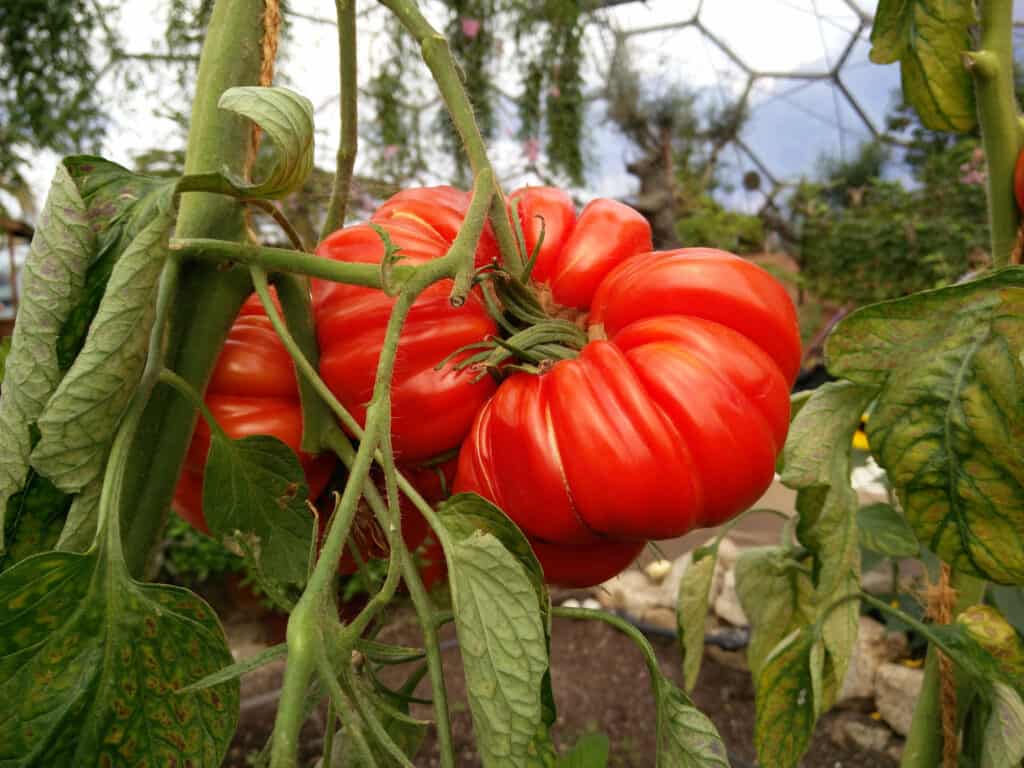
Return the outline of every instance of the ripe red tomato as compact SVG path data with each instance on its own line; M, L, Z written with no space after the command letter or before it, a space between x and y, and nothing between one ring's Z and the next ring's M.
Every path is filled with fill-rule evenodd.
M449 297L453 282L444 279L428 288L416 301L402 330L392 382L392 440L396 458L404 464L421 462L458 447L479 410L496 388L489 376L475 382L476 370L453 370L461 355L437 370L440 363L455 350L493 335L497 329L478 294L472 292L463 306L452 308ZM378 290L321 281L313 281L314 310L321 353L320 370L325 382L361 424L365 424L366 406L370 401L385 330L395 299ZM400 250L402 264L416 265L445 255L468 205L468 194L443 187L403 191L384 204L373 218ZM323 257L352 262L379 263L386 252L381 237L369 224L359 224L335 232L322 242L316 252ZM482 241L477 253L478 265L494 259L498 251L492 235Z
M454 491L476 491L502 508L530 537L549 582L575 586L602 581L624 568L647 540L679 536L694 528L720 524L752 504L772 481L776 457L784 442L789 420L789 391L800 364L800 342L795 311L783 288L761 267L725 252L699 248L650 253L650 233L640 215L620 204L605 200L588 204L570 231L560 233L561 251L543 249L545 261L538 279L547 280L555 303L586 311L590 341L575 359L559 361L542 374L518 373L507 379L479 414L461 451ZM539 215L553 205L559 221L566 221L565 203L544 192Z
M271 435L281 440L298 454L313 499L325 488L336 461L330 456L311 456L299 451L302 429L302 417L295 371L290 356L274 330L257 297L253 295L244 303L221 352L206 392L205 401L220 427L233 439L254 435ZM202 508L202 489L204 470L210 443L210 429L201 418L193 435L175 493L174 508L177 513L199 530L209 534Z

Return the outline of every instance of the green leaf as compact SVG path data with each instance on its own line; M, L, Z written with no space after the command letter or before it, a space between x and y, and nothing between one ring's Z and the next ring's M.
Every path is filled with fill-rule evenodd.
M123 563L95 551L89 554L47 553L23 561L0 576L0 695L6 703L4 719L0 719L0 763L11 768L46 767L169 765L218 766L226 753L238 716L238 684L227 684L190 694L174 693L188 683L232 662L217 617L206 603L186 590L170 586L141 584L128 578Z
M62 162L74 180L87 207L89 222L96 235L95 249L91 255L85 279L84 293L64 323L57 341L57 352L61 370L68 370L81 349L92 321L103 297L114 266L121 255L151 220L170 207L176 180L135 173L115 163L94 156L71 156Z
M661 677L655 681L658 712L658 724L657 737L658 749L656 767L661 768L728 768L729 764L725 746L713 724L689 699L683 692L666 678Z
M2 383L4 376L6 365L6 361L10 351L11 343L11 337L8 336L0 339L0 388L2 388Z
M59 165L33 238L29 255L23 269L24 292L5 367L5 385L0 396L0 513L6 510L8 499L22 489L29 467L29 455L33 445L32 430L36 420L60 382L62 372L58 361L56 342L62 326L82 295L87 266L95 245L95 237L89 225L85 204L65 167ZM0 552L4 549L3 532L5 525L0 524Z
M0 572L29 556L54 548L64 524L71 498L54 487L50 481L30 469L23 488L9 498L7 505L5 524L5 535L7 547L0 556Z
M365 638L359 638L356 642L356 649L372 662L383 665L391 665L402 664L423 659L426 654L423 649L389 644Z
M276 153L275 162L267 177L262 182L252 183L236 177L226 168L219 172L186 176L179 182L178 189L182 191L210 191L252 198L282 198L301 187L313 170L314 150L313 106L308 99L286 88L276 87L239 86L227 89L220 98L219 107L251 120L259 126L273 142Z
M484 766L523 766L546 765L554 762L554 751L547 734L554 714L550 693L548 650L550 603L543 581L541 568L522 533L498 508L474 494L458 494L440 506L438 513L444 528L439 534L448 565L450 589L477 745Z
M831 372L881 391L867 428L873 454L887 471L910 524L919 540L957 570L1001 583L1024 583L1024 457L1019 449L1024 441L1024 372L1024 267L1009 267L975 281L866 307L842 320L825 347Z
M818 706L815 700L816 674L812 671L814 639L809 627L793 632L766 660L757 678L756 718L754 741L760 763L764 768L794 768L808 748L818 713Z
M1007 685L996 683L993 690L991 712L985 731L981 756L980 768L1018 768L1024 758L1024 703L1017 691Z
M748 663L755 682L759 677L760 673L771 652L795 630L815 620L816 608L814 589L807 565L795 559L789 549L780 547L762 547L744 550L737 561L735 572L737 592L742 606L751 624L752 633L747 652Z
M870 58L876 64L900 63L903 93L908 102L914 106L926 126L935 130L965 133L974 129L977 120L971 77L962 62L962 53L971 48L970 28L975 22L972 3L960 0L880 0L871 36L872 47Z
M97 528L100 497L103 483L103 476L98 476L75 495L66 514L66 519L55 546L58 550L84 552L91 545Z
M916 557L920 550L920 546L912 530L901 513L890 504L876 503L860 508L857 512L857 521L860 545L866 549L889 557L902 558Z
M239 537L253 554L260 567L269 578L301 585L306 579L308 554L313 531L313 518L306 505L308 491L301 466L295 453L281 441L271 436L257 435L232 441L214 428L203 484L203 509L210 530L216 535L230 540Z
M1013 587L993 585L988 590L995 605L1007 620L1018 632L1024 635L1024 589L1017 587Z
M582 736L570 751L560 756L557 763L557 768L606 768L608 763L610 746L608 737L602 733L589 733Z
M692 691L698 679L704 648L705 623L708 610L710 592L717 561L717 546L698 559L695 551L693 560L683 573L678 598L677 615L683 662L684 679L687 690Z
M968 634L975 641L990 655L997 661L1001 669L1012 678L1020 680L1024 687L1024 641L1011 624L1001 615L997 609L986 605L973 605L957 615L957 623L965 628Z
M176 692L180 695L190 693L219 685L239 678L274 661L287 655L287 643L281 643L265 649L255 656L236 662L182 688Z
M32 465L64 492L77 492L101 477L109 448L123 413L137 388L146 362L151 330L155 317L155 298L160 275L168 253L167 236L173 220L173 212L169 207L158 211L117 260L98 310L90 327L83 347L37 421L41 437L31 454Z

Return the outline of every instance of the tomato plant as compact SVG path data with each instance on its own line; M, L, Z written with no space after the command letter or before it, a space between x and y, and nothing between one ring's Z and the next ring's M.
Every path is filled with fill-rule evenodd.
M350 765L411 765L427 726L407 706L426 675L440 765L454 768L456 757L439 630L454 622L478 755L485 766L606 764L607 754L558 752L550 654L553 619L605 621L636 642L647 663L657 710L656 764L722 768L729 759L714 725L669 677L640 629L613 613L552 606L547 584L597 583L630 563L646 541L728 521L686 568L677 599L684 678L691 689L699 673L705 620L722 538L778 472L797 497L778 546L747 550L735 565L736 590L752 624L747 659L756 684L755 747L766 768L793 768L806 750L817 718L834 702L855 651L861 606L897 617L929 642L929 659L904 758L905 768L957 765L1014 766L1024 759L1022 640L997 610L981 604L989 582L1008 588L1024 584L1024 500L1019 439L1024 432L1024 278L1012 185L1021 141L1012 87L1012 5L1004 0L935 4L882 0L875 22L873 59L901 63L907 96L929 127L981 133L988 164L993 270L971 281L862 308L842 320L825 346L833 383L789 400L800 352L793 308L768 274L742 259L704 247L652 253L648 222L622 203L596 199L577 213L567 193L546 186L502 193L451 52L411 0L380 0L419 45L467 153L474 189L409 189L392 196L365 222L343 228L356 148L356 5L338 2L343 135L330 205L315 255L274 201L302 188L313 167L313 107L298 93L271 85L276 16L262 0L216 0L200 67L184 175L149 178L93 156L61 160L32 247L0 397L0 555L0 697L0 763L13 766L221 765L238 722L240 676L273 659L288 656L273 731L260 760L274 768L293 768L307 716L327 699L323 761ZM271 600L289 610L287 642L250 659L234 660L213 609L189 590L147 582L173 499L184 514L241 553ZM860 590L861 545L878 555L921 558L936 576L926 622ZM351 551L387 560L383 578L354 616L337 612L337 569ZM867 411L867 446L890 480L891 502L862 509L851 479L853 438ZM423 632L423 648L388 644L380 631L402 586ZM279 226L292 248L255 243L246 216L266 214ZM335 493L320 497L320 532L308 507L337 461ZM259 137L275 145L265 174L252 171ZM378 674L385 665L408 671L393 689ZM444 596L426 589L446 572Z
M325 487L337 461L330 455L312 456L301 451L302 413L295 371L291 358L271 324L257 297L253 295L244 304L226 339L213 371L206 393L206 404L218 424L232 440L253 435L270 435L280 440L299 455L309 489L310 499L316 499ZM189 446L182 473L175 490L174 509L182 517L204 533L210 533L202 511L203 476L211 441L210 426L204 421L199 421Z

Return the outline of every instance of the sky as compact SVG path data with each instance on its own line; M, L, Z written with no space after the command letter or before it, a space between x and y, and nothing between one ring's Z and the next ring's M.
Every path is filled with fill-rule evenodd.
M587 90L601 87L617 31L628 32L631 58L655 89L674 83L705 91L706 98L720 102L734 99L746 85L746 74L697 28L650 30L693 18L698 0L650 0L625 4L600 13L601 23L592 26L585 42ZM857 31L859 18L850 5L870 14L872 0L716 0L704 3L699 16L702 27L731 48L751 70L782 73L827 71ZM752 113L742 139L769 172L783 181L812 171L820 155L849 152L870 135L850 105L831 84L774 77L758 79L751 92ZM336 38L333 26L295 17L291 40L279 65L278 81L308 96L317 111L317 161L331 168L338 138ZM130 166L133 156L152 146L178 146L182 141L178 127L158 113L163 105L181 98L171 76L159 73L145 75L142 89L130 94L110 77L96 84L112 105L110 129L101 155ZM582 195L630 196L637 182L625 170L631 147L606 120L603 103L596 101L589 106L586 151L590 170ZM880 67L867 63L867 29L862 29L863 41L856 42L843 72L844 83L879 125L899 80L896 66ZM108 23L121 34L128 51L145 52L161 49L167 0L131 0ZM523 147L517 138L513 105L502 105L499 134L490 148L498 173L512 185L533 180L524 174ZM28 175L40 205L58 157L39 152ZM291 0L290 9L304 16L332 19L334 4L323 0ZM757 165L744 151L736 149L726 155L727 172L736 178ZM363 0L361 23L369 38L381 27L382 14ZM361 46L359 67L363 77L379 64L380 53L371 45ZM757 209L763 198L738 192L730 202L737 207ZM437 5L428 0L421 5L436 24L441 21ZM503 46L498 60L511 71L512 46ZM446 164L438 158L436 182L445 182Z

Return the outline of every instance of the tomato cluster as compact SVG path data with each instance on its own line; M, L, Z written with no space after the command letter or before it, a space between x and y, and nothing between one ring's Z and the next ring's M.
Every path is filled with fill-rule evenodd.
M679 536L694 528L720 524L752 504L770 483L789 423L789 391L799 367L800 343L795 311L783 288L763 269L731 254L705 247L653 252L649 225L641 215L621 203L599 198L577 213L568 195L554 188L521 189L509 196L509 215L522 233L524 251L534 257L528 289L552 317L571 318L586 330L589 341L562 359L504 376L501 383L459 363L499 330L477 288L460 308L449 302L450 280L433 285L416 300L401 334L392 385L392 444L403 471L416 473L420 464L459 453L453 490L477 492L503 509L528 537L550 582L574 587L598 583L626 568L648 540ZM373 289L313 280L312 297L324 381L361 423L364 419L394 298ZM405 264L416 265L446 254L469 208L469 194L442 187L407 190L388 200L367 223L344 228L327 237L316 252L324 258L380 264L389 240ZM240 341L260 313L247 304L223 354L207 397L211 406L225 396L246 400L285 396L247 381ZM289 384L290 420L261 426L297 448L300 418L292 368L278 340L259 337L263 355L274 360L278 377ZM476 265L497 264L500 251L488 225L476 250ZM204 446L201 426L190 451L186 475L200 473ZM426 528L418 516L405 511L403 532L411 546ZM302 457L312 491L316 492L320 460ZM264 363L254 381L270 374Z

